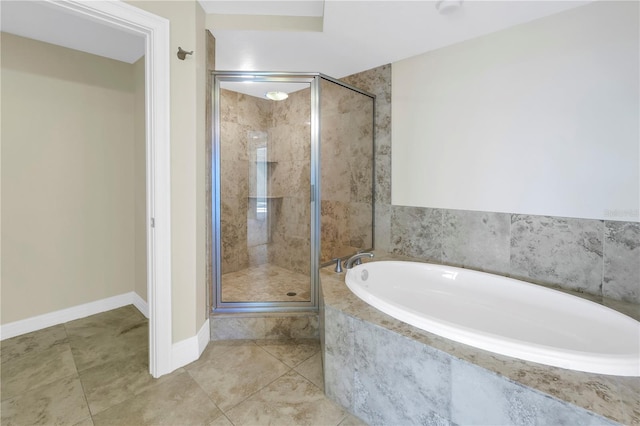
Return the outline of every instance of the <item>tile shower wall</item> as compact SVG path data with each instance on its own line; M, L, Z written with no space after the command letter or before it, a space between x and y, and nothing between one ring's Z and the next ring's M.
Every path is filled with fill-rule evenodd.
M268 259L269 263L306 275L310 275L310 226L311 222L310 211L310 88L291 93L286 101L272 102L272 122L269 128L269 159L272 163L268 189L273 195L283 197L272 200L272 206L275 210L271 217L273 221L271 240L268 251Z
M391 190L391 70L390 64L349 76L341 79L345 82L375 95L375 129L374 133L375 141L375 160L374 193L375 213L374 245L377 250L389 251L390 234Z
M375 249L415 257L438 263L460 266L514 277L537 283L546 284L634 303L640 303L640 223L473 211L452 210L391 205L391 66L387 65L346 77L344 81L377 95L376 106Z
M222 268L225 273L233 272L253 266L269 263L309 275L309 258L310 213L309 209L310 143L309 117L310 113L309 90L292 93L286 101L278 102L258 98L223 89L221 93L221 222ZM256 215L256 201L250 195L256 195L255 180L256 148L267 146L267 194L271 197L268 202L269 213L263 218Z
M372 247L372 204L373 194L371 190L373 177L373 130L372 126L373 104L371 98L327 80L321 80L321 201L321 264L337 257L343 257L354 253L358 250Z
M249 267L251 258L253 262L258 262L254 247L249 248L247 243L248 231L247 215L249 202L249 162L248 149L251 136L259 132L266 132L270 123L271 113L270 102L228 90L221 90L221 144L220 148L222 157L220 186L221 196L221 227L222 269L225 273L237 271Z

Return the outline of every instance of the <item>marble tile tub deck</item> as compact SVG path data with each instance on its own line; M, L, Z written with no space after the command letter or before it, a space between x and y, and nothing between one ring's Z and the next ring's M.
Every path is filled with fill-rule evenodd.
M344 273L338 274L324 267L321 271L321 321L326 327L322 338L325 361L325 389L328 396L365 421L380 424L409 415L414 423L438 424L579 424L613 424L640 425L640 378L602 375L573 371L520 360L473 348L418 329L395 319L370 306L353 294L344 283ZM608 300L606 304L631 316L639 310L637 305ZM378 260L391 259L413 260L409 258L380 254ZM404 413L393 414L389 412L405 405ZM410 413L412 403L421 413ZM408 385L405 391L398 391L405 381ZM388 338L387 345L380 344ZM432 408L422 410L427 404ZM402 394L400 401L395 395Z
M365 424L324 396L320 346L317 339L211 341L199 360L157 380L148 374L147 321L132 305L9 339L1 342L1 425L74 425L79 426L102 425L267 425L361 425Z

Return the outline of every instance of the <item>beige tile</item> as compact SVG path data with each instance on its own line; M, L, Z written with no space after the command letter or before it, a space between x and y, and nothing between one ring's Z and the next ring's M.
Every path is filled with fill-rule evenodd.
M209 426L234 426L231 422L225 415L222 415L217 418L211 423L210 422Z
M147 425L208 425L223 414L209 399L205 393L186 372L174 377L169 381L153 387L120 404L114 406L94 416L93 421L96 426L105 425L134 425L138 426Z
M290 367L294 367L305 361L315 354L319 352L320 348L320 341L313 339L296 339L274 340L257 340L256 344Z
M240 339L236 340L225 340L211 341L201 355L199 359L183 367L188 370L192 370L202 365L219 359L224 353L233 348L240 346L256 347L255 341L247 339Z
M185 370L180 369L170 374L154 379L149 372L147 353L141 352L131 357L118 359L83 371L80 377L91 413L96 414L122 402L152 387L166 382Z
M57 325L55 326L29 333L2 341L0 344L0 355L2 363L10 361L22 356L48 349L58 344L68 343L67 335L63 325Z
M289 370L287 366L257 346L242 345L238 346L227 347L225 351L220 351L219 356L213 357L215 346L210 355L212 359L196 366L188 366L187 369L189 373L208 394L215 404L225 411L239 403Z
M212 325L211 336L212 340L247 339L261 339L265 337L266 333L265 326L265 322L263 318L249 317L240 317L236 318L227 316L225 317L217 317L215 316L211 318L211 327Z
M264 318L265 328L265 339L297 339L301 338L312 339L319 339L319 334L318 319L317 315L313 316L305 315L301 316L271 317Z
M303 376L317 386L322 390L324 390L324 382L321 353L318 352L305 361L294 368L294 370Z
M334 426L340 423L346 414L344 410L324 396L323 392L307 380L295 372L289 372L226 413L234 425L260 425L264 424L287 425L329 425Z
M69 341L78 371L81 371L119 359L128 358L139 353L147 353L148 349L148 326L146 322L142 322L130 323L127 325L108 330L102 329L102 332L92 332L87 335L74 336L69 333ZM100 327L91 327L92 330L100 329ZM85 331L89 331L88 327Z
M86 337L98 334L109 333L115 335L119 335L142 323L146 323L147 319L132 305L122 307L65 323L64 325L69 338L75 338Z
M36 388L53 382L62 378L77 374L71 350L68 343L57 345L45 350L28 354L2 364L1 367L1 389L2 399L9 399Z
M29 391L14 398L2 402L2 425L72 425L81 421L89 416L89 411L83 393L81 384L77 377L73 375Z
M271 264L263 264L229 273L225 273L222 277L222 300L226 302L241 301L253 302L270 301L310 301L310 279L308 274L302 274ZM287 293L297 293L293 296L288 296Z
M91 417L87 417L79 422L74 424L74 426L95 426Z

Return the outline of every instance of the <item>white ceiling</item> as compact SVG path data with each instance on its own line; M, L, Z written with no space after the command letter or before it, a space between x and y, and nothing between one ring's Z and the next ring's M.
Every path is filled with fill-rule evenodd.
M0 5L0 30L8 33L106 57L129 63L133 63L144 55L144 37L137 35L80 17L72 12L63 11L60 7L54 7L42 1L13 1L1 0Z
M458 11L450 15L442 15L437 12L434 1L418 0L411 1L391 0L328 0L324 3L323 32L300 32L211 29L216 39L216 68L222 70L319 72L338 78L503 29L586 4L589 1L527 1L523 0L495 1L466 0ZM209 13L256 14L249 6L259 2L263 7L274 2L266 0L257 2L210 0L198 0ZM303 1L278 2L293 5L307 2ZM236 9L229 10L230 4L234 4Z
M224 15L234 15L239 18L261 15L292 17L321 17L323 31L260 31L254 30L212 29L216 42L216 68L223 70L318 72L338 78L486 34L585 4L590 1L532 1L520 0L498 1L465 0L461 8L452 15L441 15L436 12L435 1L419 0L408 1L394 0L286 0L282 1L260 0L198 0L206 12L217 19L224 19ZM56 44L132 63L143 55L145 41L140 37L63 12L40 1L13 1L1 0L0 5L2 31Z
M221 0L198 0L207 14L248 15L289 16L310 16L319 17L323 16L324 0Z

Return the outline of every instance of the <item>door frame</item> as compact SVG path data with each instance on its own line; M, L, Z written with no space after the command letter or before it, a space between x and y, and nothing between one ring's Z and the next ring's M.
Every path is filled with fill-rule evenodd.
M260 313L317 311L319 302L319 278L320 204L319 159L320 155L319 142L320 129L319 82L321 73L301 72L225 71L214 71L210 74L213 90L213 121L214 125L212 155L212 209L213 213L212 226L212 257L213 269L211 313ZM310 119L310 192L309 202L310 206L310 264L310 301L268 301L262 302L222 301L222 281L221 172L221 84L227 82L246 82L247 80L256 83L303 83L309 85Z
M170 146L170 28L168 20L118 0L103 1L60 0L45 0L48 5L59 8L88 20L104 24L145 38L145 118L146 140L146 188L147 300L149 311L149 370L153 377L159 377L172 371L171 225Z

